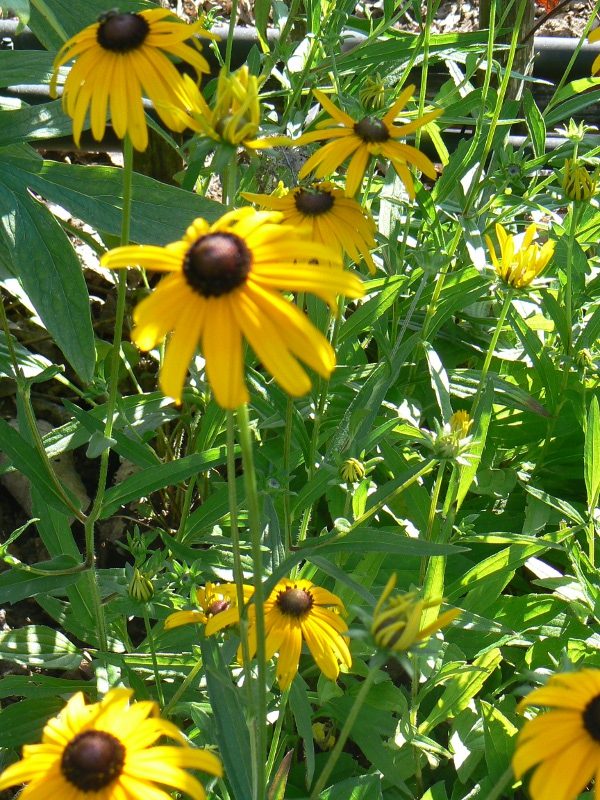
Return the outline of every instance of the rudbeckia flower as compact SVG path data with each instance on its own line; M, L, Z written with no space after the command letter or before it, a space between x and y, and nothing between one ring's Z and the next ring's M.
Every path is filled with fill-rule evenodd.
M102 257L101 264L109 269L137 265L150 269L170 273L135 310L132 340L143 350L151 350L172 330L160 374L160 385L164 393L180 401L187 368L199 343L206 362L206 374L217 401L223 408L234 409L249 400L244 380L242 339L247 339L263 366L289 395L298 396L310 391L311 380L299 363L298 358L321 376L329 377L335 365L335 353L326 338L295 305L281 295L281 291L311 292L327 302L335 313L338 293L354 299L363 295L363 287L358 277L342 270L339 253L319 243L307 241L302 230L281 223L281 213L260 211L247 207L226 214L212 225L200 218L192 223L181 240L163 247L149 246L127 246L114 249ZM314 259L334 262L338 268L321 270L309 262Z
M586 201L591 199L596 192L597 182L597 171L590 173L585 164L575 159L565 159L562 183L563 190L568 199L575 201Z
M216 623L208 624L219 614L218 630L237 623L239 619L239 609L237 603L237 592L235 583L219 584L213 584L208 582L205 586L196 590L196 601L199 608L194 610L174 612L166 618L164 626L166 631L187 624L202 624L207 626L205 632L207 636L212 633ZM246 603L252 595L255 588L249 585L243 585L243 595Z
M346 611L339 597L307 580L294 580L284 579L279 581L264 604L266 643L266 658L270 659L275 653L279 653L277 665L277 680L282 690L288 688L297 672L303 640L307 646L322 673L331 680L337 680L341 664L350 669L352 661L345 635L348 629L345 622L340 615ZM248 638L249 642L249 657L252 658L256 651L256 608L252 604L249 608ZM241 660L241 646L237 658Z
M600 40L600 28L596 28L592 31L591 31L588 37L588 42L591 44L595 43ZM598 74L600 71L600 55L595 57L595 59L592 65L591 72L593 76Z
M415 196L414 183L407 165L412 164L433 180L437 177L433 163L416 148L398 141L440 116L443 110L436 110L408 123L396 125L394 121L415 91L415 86L411 85L402 91L390 110L381 118L369 115L357 121L334 105L323 92L314 89L314 94L331 118L317 125L319 129L302 135L296 142L297 146L323 140L331 140L308 159L299 172L300 180L313 171L316 178L328 176L351 156L346 177L346 195L353 198L359 188L371 157L383 156L389 160L405 186L411 199Z
M51 797L71 800L170 800L170 790L175 789L197 800L205 800L206 794L200 782L185 770L197 769L219 777L223 774L221 762L215 754L189 746L181 731L175 725L158 717L158 707L154 702L144 701L130 705L132 691L127 689L113 689L98 703L86 704L82 692L72 696L59 716L49 720L44 728L41 744L24 745L22 760L11 765L0 776L0 791L22 783L28 784L19 796L25 800L44 800ZM179 746L151 746L164 735L175 740ZM167 791L160 788L157 784L169 787Z
M184 130L188 120L186 112L190 102L183 79L169 56L186 61L200 73L209 72L208 64L200 52L201 44L194 37L198 32L210 37L200 22L189 25L182 22L167 9L157 8L134 13L110 11L102 15L97 23L88 26L65 43L54 60L54 72L50 86L51 96L56 96L58 69L72 59L76 59L65 81L63 93L63 106L67 114L73 118L73 138L78 145L85 118L89 108L92 134L97 141L104 137L107 111L109 105L114 130L119 138L129 135L134 148L141 151L147 147L148 137L142 99L145 94L153 103L158 114L167 127L176 131ZM191 46L184 42L192 37Z
M451 609L441 614L429 625L422 627L421 622L423 611L428 608L439 607L442 599L419 599L415 592L392 594L396 581L395 572L389 579L375 608L371 628L371 632L378 647L396 652L403 652L423 641L436 631L450 624L461 612L457 609Z
M485 236L494 268L499 278L510 287L516 289L523 289L529 287L532 282L546 267L554 252L555 243L549 240L541 247L533 242L537 231L537 226L533 222L527 229L519 245L516 244L515 237L507 232L499 223L495 227L500 248L500 252L498 256L489 236Z
M256 138L260 128L261 114L258 77L249 73L248 67L245 65L232 74L223 67L220 72L212 109L206 102L197 86L187 75L185 79L186 90L191 100L192 119L188 122L191 129L208 138L236 147L242 146L250 150L292 145L292 140L285 136L262 138Z
M512 763L516 778L521 779L530 769L535 768L529 784L529 791L533 800L575 800L591 780L595 779L595 799L600 800L600 669L586 669L578 672L554 675L545 686L534 690L523 699L518 707L521 711L530 706L542 706L551 709L527 721L520 733Z
M356 263L363 258L370 272L375 274L375 266L369 250L375 246L375 224L371 216L365 212L353 198L345 197L341 189L328 182L321 182L308 187L298 186L290 190L283 187L270 195L242 192L244 198L264 208L280 211L283 215L283 222L299 227L303 226L309 230L312 239L323 244L333 244L346 254Z

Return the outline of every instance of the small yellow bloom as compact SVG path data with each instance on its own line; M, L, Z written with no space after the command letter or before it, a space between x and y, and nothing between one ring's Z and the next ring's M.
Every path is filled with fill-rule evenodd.
M263 366L289 395L298 396L310 391L311 380L298 361L303 362L323 377L329 377L335 365L335 354L329 342L300 309L282 295L281 291L311 292L324 300L337 314L337 294L355 298L362 296L364 290L358 277L341 269L318 269L313 260L331 261L341 268L340 254L325 245L307 240L302 229L280 223L281 213L260 211L247 207L227 213L211 225L203 219L195 219L180 241L163 246L120 246L102 256L101 264L109 269L136 265L168 273L151 295L142 301L134 311L133 341L143 350L151 350L171 332L159 378L161 388L165 394L180 402L188 365L200 343L206 363L206 375L218 405L233 410L250 399L244 380L244 357L243 338L247 339Z
M453 609L443 613L433 622L422 629L421 622L423 611L428 608L439 607L442 602L441 598L429 600L419 599L415 592L392 595L396 582L395 572L388 581L374 610L371 628L371 633L378 647L396 652L404 652L430 636L434 632L447 626L460 614L460 610Z
M491 259L498 277L507 285L516 289L521 289L529 287L533 280L544 270L554 253L555 243L550 240L546 241L542 247L533 243L538 228L533 222L527 229L517 250L513 234L508 234L501 224L496 224L495 228L500 248L499 257L489 236L485 236L490 252Z
M102 701L87 705L81 692L72 696L59 716L49 720L44 728L41 744L24 745L22 760L11 765L0 776L0 791L24 783L28 784L20 796L24 798L67 798L71 800L154 800L170 800L173 788L197 800L206 800L206 794L200 782L185 770L196 769L221 778L223 771L219 758L210 752L189 746L184 736L176 726L158 716L158 705L148 700L130 704L132 690L119 688L110 690ZM163 736L174 739L179 746L153 746ZM159 785L169 787L165 792Z
M312 728L313 738L315 742L322 751L327 751L332 750L336 742L335 730L334 723L330 720L318 721L312 724Z
M415 86L408 86L401 93L389 111L381 118L369 115L357 121L333 104L323 92L314 89L314 95L331 117L318 125L318 130L303 134L295 144L303 145L322 140L331 140L309 158L298 173L301 180L312 171L317 179L329 175L351 156L346 177L346 195L353 198L359 188L371 157L383 156L389 160L403 183L411 199L415 197L414 183L407 165L413 164L431 179L435 179L437 174L433 163L416 148L398 141L439 117L443 110L436 110L408 123L396 125L394 121L415 91Z
M469 414L466 410L460 410L453 413L449 421L450 431L459 440L466 438L468 435L473 422Z
M183 79L169 56L188 62L198 73L209 73L208 63L201 54L197 34L208 35L200 22L189 25L181 21L167 9L157 8L136 13L112 11L102 15L98 22L87 27L66 42L61 48L54 61L50 92L55 97L59 67L76 58L64 84L63 105L66 113L73 118L73 138L78 145L85 118L89 108L92 134L98 142L104 135L109 104L114 131L120 139L129 136L135 149L146 150L148 137L143 104L144 94L152 101L159 116L166 126L175 131L183 130L189 120L186 111L190 103ZM190 38L191 46L185 43Z
M575 159L566 159L564 167L562 187L567 197L571 200L575 201L588 200L595 194L597 182L595 174L591 174L583 163Z
M340 476L343 481L350 483L356 483L360 481L364 478L366 473L365 466L361 461L355 458L349 458L343 462L340 468Z
M307 187L297 186L289 190L280 185L273 195L243 193L244 198L264 208L280 211L283 215L283 223L307 228L313 240L328 245L333 245L346 254L357 264L363 258L371 274L375 274L375 266L370 251L375 245L375 224L372 217L352 198L345 197L343 191L329 182L320 182Z
M558 674L551 677L546 686L534 690L523 699L519 705L521 711L530 706L542 706L551 709L527 720L519 735L512 763L516 778L521 779L530 769L534 769L529 785L529 792L533 800L575 800L591 780L595 779L595 797L600 799L600 669L585 669L578 672Z
M223 142L235 147L242 146L251 150L292 145L292 140L285 136L265 138L256 138L260 130L261 110L259 95L259 84L257 76L250 74L248 67L245 65L232 74L223 67L220 72L212 108L206 102L198 87L189 77L185 78L186 87L190 100L193 118L189 126L196 132L217 142Z
M202 624L206 626L205 634L209 635L214 632L214 624L210 623L218 614L219 618L218 630L238 623L240 614L237 599L237 592L235 583L217 584L207 582L206 586L196 589L196 601L199 609L175 612L167 617L164 624L165 630L169 630L187 624ZM245 603L252 596L254 589L249 585L243 585L242 589Z

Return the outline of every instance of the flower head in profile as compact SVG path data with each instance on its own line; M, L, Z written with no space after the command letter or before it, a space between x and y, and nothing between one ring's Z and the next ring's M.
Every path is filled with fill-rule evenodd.
M421 622L423 611L429 608L440 607L442 599L420 599L415 592L393 594L396 582L395 572L389 579L375 608L371 626L371 633L375 642L378 647L396 652L403 652L429 637L432 633L449 625L461 612L457 609L452 609L442 613L429 625L422 627Z
M424 438L424 443L437 459L453 461L463 466L468 466L472 453L473 436L469 432L474 421L464 409L452 414L448 423L440 424L438 420L434 420L434 431L422 430L421 433Z
M219 616L218 630L234 625L239 621L240 611L237 601L237 592L235 583L217 584L207 582L206 586L196 589L196 601L199 609L174 612L165 619L165 631L187 624L201 624L206 626L205 634L209 635L214 632L216 623L210 621ZM243 585L243 596L246 603L255 591L251 585Z
M0 791L22 783L28 784L20 796L24 798L67 798L71 800L149 800L170 800L172 788L197 800L205 800L206 794L200 782L185 770L200 770L215 776L223 776L220 759L210 752L191 747L177 726L158 717L158 707L154 702L146 701L130 704L132 691L127 689L113 689L99 702L87 705L81 692L72 696L59 716L49 720L44 728L41 743L24 746L22 759L8 767L0 776ZM177 746L153 746L163 735L177 741ZM157 784L168 787L164 791Z
M515 775L520 780L529 770L534 769L529 785L529 792L534 800L575 800L591 780L595 778L595 797L600 799L600 669L586 669L578 672L553 675L545 686L534 690L523 699L519 705L521 711L530 706L542 706L551 709L527 720L518 737L516 750L512 762Z
M575 201L590 200L595 194L597 183L597 177L596 173L590 173L585 164L576 159L567 159L564 165L562 181L562 187L568 199Z
M316 178L327 177L347 159L351 157L346 176L346 195L353 198L359 188L371 156L388 158L404 185L411 199L415 197L414 183L408 167L412 164L433 180L437 176L433 163L416 148L399 141L438 117L443 111L436 110L410 122L402 124L395 124L396 118L404 108L415 90L413 85L403 90L389 111L381 118L369 115L357 121L347 113L335 106L323 92L314 89L314 94L331 117L318 125L316 130L302 135L296 144L303 145L322 140L331 140L309 158L299 172L300 180L313 171Z
M215 141L238 147L242 146L250 150L267 148L292 144L292 140L285 136L265 138L258 137L261 121L261 109L259 93L259 82L257 76L250 74L248 67L244 65L234 73L229 73L225 67L221 69L213 102L210 108L197 86L189 77L185 78L186 89L191 99L192 119L188 125L198 133Z
M171 332L160 374L160 385L165 394L180 402L187 369L199 344L205 359L207 378L218 404L232 410L249 400L244 378L244 338L248 341L263 366L289 395L298 396L310 391L311 381L299 360L323 377L329 377L335 365L335 353L326 338L292 302L282 296L281 291L311 292L327 302L335 313L338 293L354 299L363 295L363 287L358 277L340 269L319 269L310 261L325 260L341 265L339 253L319 243L308 241L302 231L292 226L280 224L282 214L245 208L227 213L211 225L201 217L192 223L181 240L165 246L129 246L116 248L102 257L101 264L109 269L137 265L153 270L170 273L135 310L132 340L143 350L151 350Z
M297 672L303 641L306 645L322 673L331 680L337 680L341 665L349 669L352 662L345 634L348 628L341 616L346 611L339 597L307 580L283 579L277 583L264 605L266 640L266 658L270 659L275 653L279 653L277 665L277 680L282 690L288 688ZM252 658L256 651L256 608L250 604L248 633L249 657ZM237 658L241 660L241 646Z
M376 228L373 219L353 198L345 197L343 191L327 181L305 187L299 186L289 189L282 186L272 195L243 193L244 198L264 208L280 211L283 215L283 222L299 227L305 227L313 240L324 244L337 246L342 253L346 253L356 264L363 258L371 274L375 273L375 266L370 251L375 245L374 233Z
M199 73L209 72L209 66L200 51L201 47L195 36L199 33L208 36L200 21L190 25L181 21L167 9L155 8L134 13L111 10L67 41L61 48L54 61L54 72L50 86L51 94L55 96L59 68L70 60L75 59L64 84L63 105L65 111L73 120L73 138L79 143L86 115L89 109L92 134L96 140L102 140L105 130L108 107L115 132L121 139L128 135L137 151L147 149L148 137L143 104L143 95L152 101L159 116L168 128L179 132L186 127L189 101L184 82L171 57L187 62Z
M527 229L519 245L514 235L510 234L499 223L495 226L499 247L499 254L497 254L493 243L489 236L485 237L488 245L493 265L498 276L507 286L516 289L526 289L545 268L552 257L554 251L555 243L549 239L541 247L533 242L537 232L537 225L533 222Z

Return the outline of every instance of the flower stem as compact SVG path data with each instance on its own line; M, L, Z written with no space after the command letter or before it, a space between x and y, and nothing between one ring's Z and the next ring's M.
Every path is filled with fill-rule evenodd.
M487 377L492 358L496 348L500 334L505 322L506 318L513 296L513 291L509 288L504 297L503 303L498 320L487 351L483 366L481 371L479 383L470 413L471 418L475 419L476 412L487 382Z
M159 704L161 709L164 707L164 696L156 654L155 642L146 604L144 602L143 616L146 633L151 656Z
M198 660L179 686L167 704L163 708L161 713L163 717L167 717L181 697L187 690L191 683L202 669L203 665L202 659L198 657Z
M384 658L383 654L377 653L371 660L368 673L356 697L333 749L311 792L309 800L316 800L324 788L341 754L367 696L379 668L383 662Z
M294 403L292 398L288 396L287 399L285 423L283 446L283 469L284 473L283 516L283 539L286 558L289 554L291 549L291 524L290 493L291 445L293 430L293 423Z
M433 529L434 520L437 514L437 509L439 497L443 481L446 463L445 461L441 461L438 466L438 469L432 493L425 537L425 541L430 541ZM422 584L425 577L428 560L428 556L423 556L421 559L419 583Z
M248 407L244 404L236 410L238 424L246 493L253 565L254 589L253 597L256 638L257 664L256 696L254 709L254 721L257 749L256 755L254 796L256 800L263 800L265 792L266 736L266 650L263 585L262 580L263 571L262 558L259 504L253 453L252 438L249 421Z

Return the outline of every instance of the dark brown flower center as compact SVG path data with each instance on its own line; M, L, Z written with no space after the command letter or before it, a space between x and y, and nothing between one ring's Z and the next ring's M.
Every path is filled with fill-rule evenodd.
M250 271L252 258L249 250L242 238L230 233L213 233L200 237L189 249L184 259L183 272L188 283L192 288L204 297L218 297L232 291L245 282Z
M586 707L583 713L583 719L584 727L593 739L600 742L600 695L591 700Z
M66 780L82 792L99 791L107 786L121 774L125 758L125 747L117 738L103 731L92 730L81 733L71 740L64 750L61 762L61 771Z
M297 210L301 213L308 216L318 216L326 213L331 210L334 204L334 198L331 192L314 188L312 189L300 189L294 196L294 200Z
M390 137L388 129L384 122L376 117L368 116L354 124L354 131L365 143L379 143L387 141Z
M313 599L310 593L304 590L296 588L287 588L286 590L279 593L276 602L279 609L283 614L297 618L302 616L310 610L313 605Z
M135 13L120 13L116 11L108 11L99 18L100 24L97 33L97 43L106 50L123 53L136 49L144 42L150 30L149 24L144 17Z
M228 599L215 600L208 608L207 611L208 616L213 616L222 612L228 609L231 604Z

